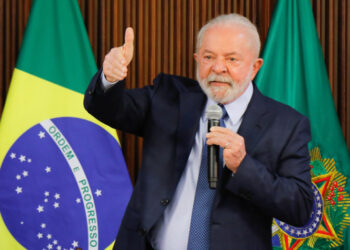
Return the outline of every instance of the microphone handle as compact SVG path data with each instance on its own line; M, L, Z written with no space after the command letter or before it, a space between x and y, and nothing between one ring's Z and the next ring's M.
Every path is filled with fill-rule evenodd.
M219 157L219 146L217 145L208 145L208 158L207 156L208 162L208 177L209 187L212 189L216 189L218 180ZM209 121L208 119L208 131L209 133L211 127L215 126L219 126L220 123L219 120L214 119L210 119Z

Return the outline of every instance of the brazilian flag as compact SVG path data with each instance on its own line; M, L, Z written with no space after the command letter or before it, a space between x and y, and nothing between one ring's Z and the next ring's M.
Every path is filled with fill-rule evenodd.
M350 196L350 158L348 149L345 142L334 105L323 56L314 20L311 4L309 0L279 0L276 5L262 56L264 60L264 64L259 73L256 80L258 88L266 95L291 106L309 118L311 126L312 140L309 144L309 150L311 158L310 167L313 182L314 198L313 212L310 216L309 222L304 227L296 227L274 219L273 232L273 246L277 249L350 249Z
M83 94L92 76L97 70L77 1L69 0L37 0L33 2L28 23L6 101L0 124L0 249L100 249L111 248L118 231L122 217L132 191L132 187L115 131L97 121L83 109Z

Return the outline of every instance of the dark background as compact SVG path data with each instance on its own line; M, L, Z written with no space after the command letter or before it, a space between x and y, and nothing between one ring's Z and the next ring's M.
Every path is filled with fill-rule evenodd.
M257 26L261 37L263 47L269 26L272 13L277 0L114 0L78 0L98 67L102 64L105 55L112 47L123 45L124 31L127 26L132 26L135 31L135 55L130 67L127 82L129 88L140 87L150 84L155 76L161 72L186 76L195 78L195 64L192 55L194 51L196 34L200 27L210 19L220 14L236 12L244 15L251 19ZM338 115L348 147L350 143L350 0L304 0L311 1L318 32L323 50L333 96ZM0 117L2 112L21 43L29 14L32 0L0 0ZM122 132L118 132L132 181L135 181L141 159L142 139Z

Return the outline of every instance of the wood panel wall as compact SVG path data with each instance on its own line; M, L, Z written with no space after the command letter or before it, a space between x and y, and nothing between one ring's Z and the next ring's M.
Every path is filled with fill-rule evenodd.
M125 27L133 26L135 33L135 55L129 69L129 76L126 83L128 88L141 87L152 83L152 79L160 72L181 75L194 78L195 72L195 64L192 56L195 48L195 36L200 27L210 19L220 14L236 12L245 15L257 25L263 44L266 37L273 9L277 0L114 0L78 0L98 67L102 64L105 55L113 46L119 46L123 44ZM304 0L312 2L316 24L324 54L335 103L341 125L349 147L350 144L350 0ZM0 116L2 111L27 20L32 0L0 0ZM122 146L132 180L136 179L141 160L142 139L119 131L119 136L122 142Z

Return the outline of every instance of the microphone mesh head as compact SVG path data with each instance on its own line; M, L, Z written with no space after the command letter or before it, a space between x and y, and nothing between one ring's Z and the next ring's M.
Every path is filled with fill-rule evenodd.
M213 120L211 119L220 120L223 114L222 108L219 105L215 104L210 106L209 106L206 111L206 115L208 120Z

